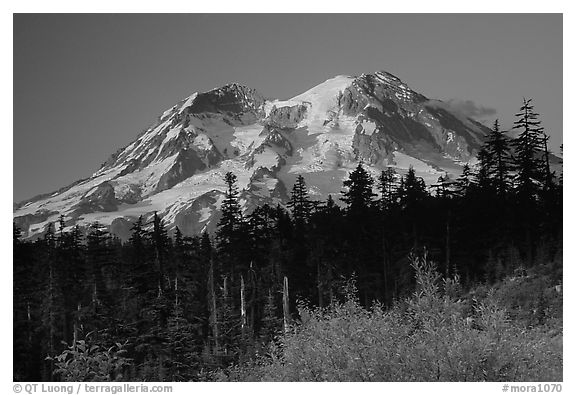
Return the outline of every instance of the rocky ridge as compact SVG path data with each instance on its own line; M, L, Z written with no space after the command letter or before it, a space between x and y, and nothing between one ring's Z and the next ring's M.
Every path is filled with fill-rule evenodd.
M326 199L329 194L337 195L350 170L361 160L375 176L388 165L403 173L411 166L429 183L434 182L442 173L459 174L463 164L473 159L487 130L482 124L446 109L440 101L429 99L413 90L392 74L381 71L356 77L337 76L289 100L267 100L255 90L236 83L202 93L194 93L161 114L157 123L138 136L132 143L116 152L91 176L59 190L15 205L14 220L27 237L37 237L63 213L69 226L77 224L84 226L97 221L109 227L111 232L124 239L128 237L131 224L138 216L150 217L156 211L173 230L177 225L184 234L193 235L216 226L224 189L223 174L229 170L237 174L243 208L247 213L260 203L285 204L294 179L301 173L306 179L314 199Z

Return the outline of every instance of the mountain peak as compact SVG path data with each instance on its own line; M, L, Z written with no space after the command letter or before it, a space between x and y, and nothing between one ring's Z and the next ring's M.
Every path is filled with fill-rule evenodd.
M353 83L354 79L353 77L345 75L339 75L325 81L322 83L291 99L291 100L296 101L307 102L312 104L327 100L336 97L340 94Z
M386 71L378 71L371 74L363 74L356 78L353 85L362 95L368 96L380 102L385 99L389 99L395 102L401 102L406 104L413 103L422 103L428 100L425 96L413 90L398 77Z
M385 70L359 76L337 75L288 100L267 100L256 90L235 81L205 92L192 94L164 112L156 124L111 156L102 168L89 177L49 195L42 195L15 207L14 220L27 237L37 237L62 214L70 225L87 226L95 220L109 227L111 232L122 238L127 238L133 221L142 215L145 219L157 211L169 228L178 227L186 235L207 229L211 232L218 222L217 215L225 191L224 174L230 170L236 175L242 192L242 207L246 212L266 202L273 206L286 203L288 192L298 175L304 176L312 194L319 199L338 194L349 171L361 161L374 176L385 167L395 167L400 174L412 166L429 184L445 173L459 174L464 163L474 156L480 145L479 137L488 130L481 125L463 121L447 109L441 110L429 105L428 99L410 88L397 77Z
M254 89L238 83L233 82L225 85L197 95L197 96L188 108L188 113L197 114L205 112L222 112L241 113L247 111L251 111L255 112L260 111L265 100L263 96Z
M394 80L400 83L402 82L400 78L389 72L384 70L379 70L381 71L377 71L373 74L383 77L386 77L390 79Z

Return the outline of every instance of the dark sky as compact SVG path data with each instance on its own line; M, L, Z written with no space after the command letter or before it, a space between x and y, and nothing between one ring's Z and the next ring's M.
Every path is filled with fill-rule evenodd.
M37 194L52 191L91 174L115 151L129 143L165 110L195 91L203 91L232 82L244 83L269 97L289 98L338 74L356 75L385 70L397 75L415 90L431 98L450 100L489 123L497 116L505 128L509 127L524 97L532 97L546 131L552 135L552 147L556 152L562 141L562 14L499 15L483 14L460 15L456 14L270 14L160 14L135 15L15 14L14 22L14 200L19 201Z

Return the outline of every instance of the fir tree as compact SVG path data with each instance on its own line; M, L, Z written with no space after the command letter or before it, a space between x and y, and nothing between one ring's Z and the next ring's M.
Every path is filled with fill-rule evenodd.
M86 253L87 267L87 271L86 275L87 281L85 285L86 293L90 295L89 300L90 312L92 318L101 317L101 313L105 313L107 290L104 276L107 268L111 263L110 256L110 252L107 247L107 243L109 235L103 226L95 221L90 227L87 237Z
M477 155L478 162L477 166L477 170L474 176L474 188L478 191L482 193L491 193L492 187L490 176L493 166L493 162L492 157L484 145L479 151Z
M157 214L157 212L154 212L153 221L153 226L152 231L149 235L151 243L154 249L154 259L156 270L159 272L160 276L163 276L165 271L165 265L166 253L169 246L169 240L165 226L163 221Z
M543 146L544 160L543 162L545 174L545 190L548 192L552 190L555 187L553 179L554 179L554 175L550 167L550 154L548 146L548 142L550 137L543 132Z
M512 143L515 149L515 170L517 171L516 182L516 189L519 196L525 200L532 200L542 184L544 183L546 176L544 170L544 164L541 157L544 140L543 130L540 122L532 104L532 99L524 99L523 104L520 110L516 115L517 119L514 123L513 129L520 129L520 134L514 139Z
M282 320L278 316L278 311L277 304L271 289L269 289L263 311L262 325L260 331L260 336L263 342L267 344L273 340L274 340L277 335L281 333L282 327Z
M363 168L362 163L359 163L355 170L350 174L348 179L344 181L344 187L348 189L342 192L343 196L341 200L347 204L347 208L350 213L361 213L366 211L372 205L373 199L376 195L372 190L373 184L373 180L369 173Z
M149 237L148 233L144 228L144 223L143 218L141 215L136 222L131 226L132 233L127 244L129 251L129 264L128 283L132 285L141 296L147 292L157 287L153 280L154 276L154 270L148 249L149 247L148 241Z
M414 168L411 165L406 175L402 180L401 186L398 190L398 194L400 195L400 202L405 209L410 209L415 207L427 197L426 186L423 179L416 176Z
M401 185L398 191L400 203L400 207L405 220L405 224L409 226L407 237L412 236L413 248L418 247L420 242L420 234L421 224L424 219L424 202L428 196L425 183L422 178L417 177L413 167L411 165L406 175L402 180Z
M227 187L224 199L221 206L221 217L218 223L216 235L218 243L218 250L222 265L224 270L228 272L232 281L243 264L243 260L246 256L246 250L249 246L245 239L248 232L245 232L245 222L240 208L238 188L236 184L237 178L233 173L227 172L224 178Z
M144 230L143 217L139 216L138 220L132 225L131 229L132 233L130 238L129 243L132 247L134 251L134 258L137 263L141 263L143 259L144 247L145 241L147 237L147 232Z
M239 203L239 197L238 188L236 184L237 178L233 173L227 172L224 178L227 188L225 193L225 197L220 208L221 212L221 217L218 224L217 237L221 246L232 243L234 239L236 231L238 230L243 219Z
M510 186L510 177L512 158L508 139L500 129L498 119L496 119L485 144L485 149L491 160L491 168L488 169L488 174L492 179L497 193L501 196L505 195L508 191Z
M45 355L50 356L54 356L59 349L58 345L60 340L62 340L61 326L59 324L63 318L63 299L61 291L61 282L57 268L56 237L53 223L49 223L43 239L43 245L45 253L44 259L46 267L45 278L41 310L42 330L46 333L45 338L47 341L44 350ZM53 361L49 360L48 365L48 370L45 374L47 380L52 380L53 369L54 369Z
M436 190L436 196L443 199L448 198L452 196L454 192L452 189L455 183L456 182L452 181L447 173L443 174L437 180L436 184L431 185L431 189L432 188Z
M304 177L302 175L298 175L296 182L293 187L290 200L287 205L291 210L292 215L294 220L297 224L301 224L305 223L308 219L311 213L312 203L309 198L307 188Z
M465 196L467 191L470 186L472 179L472 172L470 167L467 162L463 167L461 174L456 181L456 194L461 197Z
M65 222L65 218L63 214L62 213L59 217L59 222L58 220L59 228L59 242L63 241L64 234L64 230L66 225Z
M378 180L378 187L380 191L380 208L384 210L390 207L395 203L395 199L397 187L396 179L398 175L392 167L387 167L386 170L382 170Z

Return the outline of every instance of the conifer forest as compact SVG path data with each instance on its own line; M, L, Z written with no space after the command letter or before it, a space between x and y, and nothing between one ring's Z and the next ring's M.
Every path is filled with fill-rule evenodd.
M297 177L286 206L263 205L250 212L242 212L234 173L225 174L227 189L216 232L187 237L178 228L169 231L158 214L148 223L142 217L133 224L129 241L122 242L96 222L88 228L68 228L64 216L37 240L25 240L15 224L13 231L14 334L13 377L15 381L529 381L562 381L562 174L552 171L548 140L529 99L524 101L512 130L504 132L496 121L474 163L466 166L459 177L441 176L434 185L426 185L412 167L405 175L387 167L376 177L365 170L361 161L342 184L341 194L322 201L312 199L304 176Z

